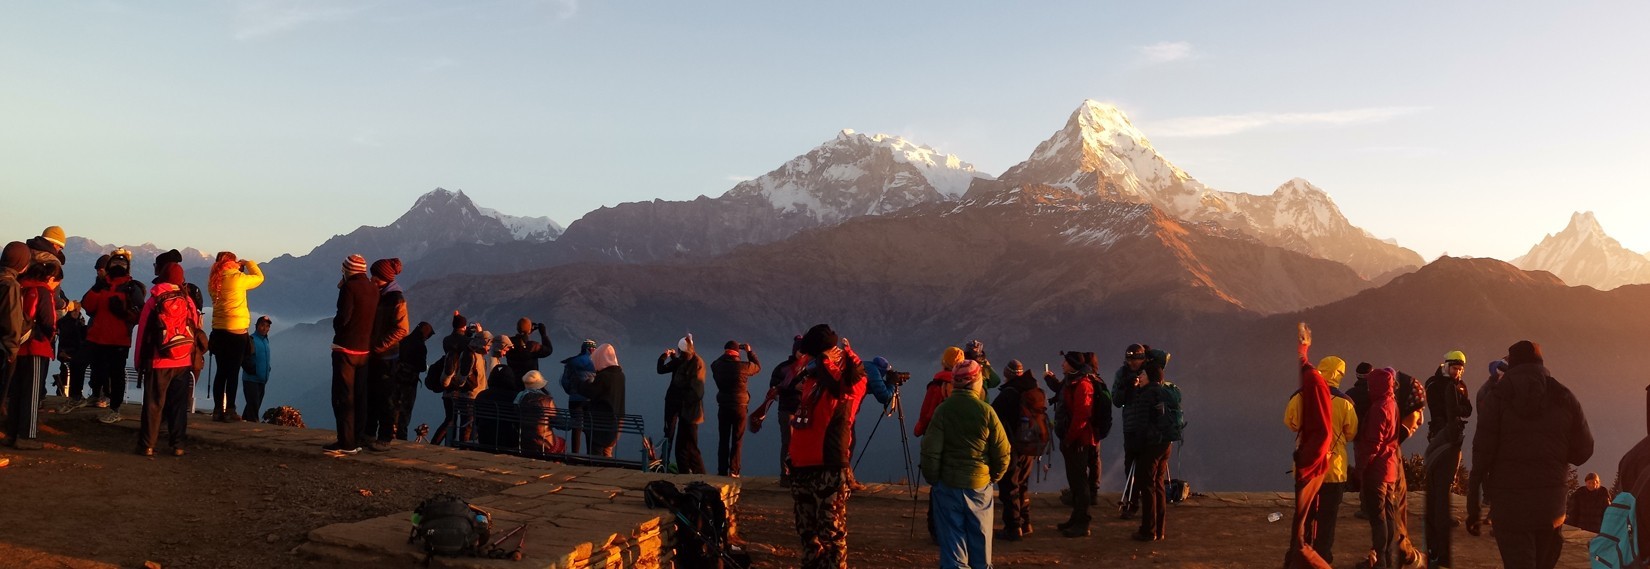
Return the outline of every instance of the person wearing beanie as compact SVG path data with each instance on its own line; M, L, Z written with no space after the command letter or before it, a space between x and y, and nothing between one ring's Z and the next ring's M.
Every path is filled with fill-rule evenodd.
M1122 410L1124 442L1124 472L1133 473L1139 449L1138 441L1142 438L1146 427L1147 414L1139 413L1140 409L1131 409L1127 407L1134 398L1136 390L1144 388L1147 383L1143 367L1147 360L1148 346L1139 343L1126 346L1124 361L1114 374L1114 378L1110 391L1113 397L1112 405ZM1121 519L1132 519L1139 511L1142 487L1137 484L1126 484L1127 495L1121 496L1120 515Z
M1007 432L993 409L966 389L984 380L984 366L972 359L965 359L953 368L953 382L957 388L935 411L927 434L921 442L921 470L926 481L932 486L931 500L936 526L941 567L991 567L994 511L993 484L1002 479L1009 465L1011 450Z
M57 290L62 278L61 266L51 263L32 262L17 278L21 315L26 322L19 330L26 330L27 336L12 353L15 359L10 377L5 383L5 432L10 438L10 445L20 450L36 450L43 447L38 440L38 414L50 363L55 355L53 344L56 335L57 309Z
M879 356L872 359L866 367L867 375L867 394L873 397L886 408L891 402L895 386L891 382L889 375L893 370L891 363L885 357Z
M1398 410L1394 395L1395 371L1389 368L1372 369L1366 376L1370 405L1362 422L1356 441L1357 470L1360 475L1362 507L1371 529L1371 547L1367 555L1367 566L1375 568L1409 567L1420 561L1420 553L1409 547L1404 525L1397 523L1396 517L1401 514L1399 480L1403 477L1401 449L1397 440Z
M394 425L394 434L396 439L404 441L409 440L408 428L420 385L420 376L429 370L427 341L435 334L433 326L427 321L416 325L407 336L401 340L397 349L398 355L390 397L391 405L391 415L388 420Z
M1465 353L1451 350L1425 384L1425 392L1430 414L1424 463L1426 471L1424 522L1425 546L1430 567L1452 567L1451 534L1455 523L1451 506L1452 487L1461 461L1467 423L1472 413L1472 402L1463 378L1466 362Z
M1052 436L1053 428L1047 416L1047 398L1034 377L1019 360L1011 360L1005 369L1004 382L991 406L1010 436L1011 456L1006 470L998 484L1003 508L1004 528L994 533L995 538L1010 541L1018 541L1032 532L1033 526L1030 517L1029 483L1037 460L1046 450Z
M1138 455L1135 470L1135 483L1142 486L1142 504L1140 529L1131 537L1137 541L1160 541L1165 539L1165 523L1167 504L1168 463L1174 444L1181 440L1179 430L1184 424L1172 429L1165 429L1164 421L1158 419L1163 415L1181 412L1181 393L1178 387L1166 379L1165 368L1169 360L1167 353L1160 350L1150 350L1145 367L1147 383L1130 404L1145 406L1154 416ZM1098 382L1100 389L1104 389L1104 382Z
M457 441L471 441L475 432L473 414L476 397L489 387L489 369L486 359L486 352L493 339L478 323L467 323L467 319L455 311L453 321L455 329L441 341L444 354L427 372L458 387L442 391L444 418L431 437L430 442L439 445L445 442L450 432Z
M1302 323L1298 346L1300 387L1287 403L1284 424L1297 434L1294 464L1296 508L1292 524L1290 547L1285 557L1285 568L1304 567L1323 569L1332 568L1334 532L1347 474L1345 452L1346 442L1357 435L1356 416L1351 403L1337 389L1346 370L1345 361L1335 356L1324 357L1314 368L1308 356L1311 339L1310 330Z
M270 357L269 334L273 321L267 316L260 316L256 321L253 334L250 336L251 350L241 369L241 381L245 397L245 407L240 416L242 420L249 422L260 422L262 404L271 370Z
M1094 413L1093 407L1100 384L1081 352L1069 351L1062 354L1061 366L1062 378L1056 381L1053 371L1045 372L1044 380L1057 391L1058 397L1055 407L1055 431L1059 437L1072 511L1068 520L1058 525L1063 536L1070 537L1084 537L1090 534L1091 508L1095 501L1093 494L1098 468L1099 440L1091 423Z
M921 409L912 433L919 437L924 436L934 410L945 400L949 397L954 387L953 380L953 370L956 365L964 360L962 348L953 346L947 348L942 352L941 361L941 370L936 373L926 388Z
M1483 519L1482 505L1483 485L1482 469L1469 469L1466 492L1467 514L1463 524L1468 534L1476 537L1480 535L1479 521ZM1487 367L1487 376L1474 395L1475 408L1479 410L1481 415L1489 390L1503 378L1508 363L1502 358L1490 362Z
M586 412L590 422L590 441L589 454L612 458L619 436L617 427L619 419L625 414L625 375L619 364L613 344L602 344L594 349L591 356L596 373L592 381L579 387L581 395L587 398Z
M263 284L264 276L255 261L239 259L233 252L219 252L209 273L207 291L211 298L213 311L209 348L217 366L211 383L214 404L213 419L222 422L233 422L241 419L236 413L237 384L235 377L248 353L251 340L248 329L251 324L246 292Z
M706 473L698 442L698 425L703 422L703 404L705 365L695 349L692 335L688 334L679 340L675 349L668 349L659 356L656 366L656 372L671 378L665 394L665 437L670 440L673 447L678 471L685 474L702 474Z
M559 455L567 452L567 441L553 432L550 421L544 419L555 414L556 406L547 389L547 383L540 371L530 369L521 378L522 388L514 397L513 402L518 413L521 450L531 456L535 455L542 456ZM508 366L501 366L505 373L510 373Z
M30 333L31 324L24 311L22 288L19 278L22 271L28 267L30 255L27 245L20 242L9 242L0 255L0 384L10 377L26 333Z
M511 369L519 377L523 376L529 371L540 370L540 360L548 357L554 353L553 345L543 324L534 322L524 317L518 320L515 334L510 337L513 347L506 360ZM533 331L538 332L536 341L533 337ZM591 350L595 347L593 342L589 342ZM570 404L574 400L569 398Z
M979 391L980 397L984 400L984 390L997 388L1001 382L1001 377L991 364L986 354L982 341L975 339L966 343L964 349L964 358L974 361L982 366L983 379Z
M90 374L91 398L86 400L75 390L71 390L70 399L58 412L65 414L91 403L106 410L98 419L109 424L117 423L122 419L119 411L123 403L126 385L125 374L133 339L133 329L137 324L147 293L146 286L130 276L131 264L130 251L117 249L109 254L104 269L104 277L82 296L80 303L89 318L84 353Z
M174 457L183 455L195 377L200 373L199 355L205 347L199 308L184 288L185 278L181 264L171 263L161 268L158 283L151 287L148 298L140 312L133 350L137 370L144 381L142 419L136 449L139 455L151 456L158 441L159 429L163 423L167 426L169 441ZM157 345L156 339L172 333L173 327L180 321L194 336L190 349L179 350ZM166 327L164 331L153 330L157 326Z
M362 450L360 437L371 436L364 432L369 411L369 381L366 368L368 355L373 349L373 332L377 317L379 291L367 274L367 264L361 255L350 255L342 264L343 279L339 284L337 311L333 321L334 335L331 348L332 372L332 403L338 439L322 447L325 452L352 455Z
M42 231L41 237L48 242L55 246L56 250L61 251L66 245L66 233L64 229L59 226L49 226Z
M1563 545L1561 526L1565 513L1569 467L1582 465L1593 456L1594 440L1580 404L1571 391L1548 372L1539 344L1526 340L1508 347L1506 373L1489 389L1478 407L1479 422L1473 438L1473 477L1479 478L1488 501L1494 505L1490 515L1504 568L1555 568ZM1469 515L1468 530L1475 530L1479 520Z
M796 530L802 545L802 567L806 569L848 568L847 500L852 493L848 471L853 456L852 435L859 407L866 388L864 365L847 340L842 338L826 323L809 328L799 343L804 362L797 372L803 399L793 419L792 443L789 452L792 476L791 492L796 512Z
M776 401L779 414L777 421L781 444L779 455L779 486L787 488L791 487L790 466L788 458L792 431L792 418L800 405L801 396L799 388L800 379L799 372L805 363L806 356L801 352L802 335L795 335L792 340L790 356L778 365L774 367L770 375L770 385L764 400Z
M32 263L56 264L60 269L66 260L64 249L66 238L64 230L57 226L50 226L44 230L40 236L31 238L24 243L31 249Z
M368 449L379 452L389 450L394 440L399 438L396 432L399 422L396 417L394 395L398 391L396 374L399 363L401 343L410 332L407 304L402 288L396 280L403 268L400 258L374 260L370 267L371 282L377 289L377 299L367 364L367 415L360 420L359 437L375 437L367 445Z
M741 469L742 444L749 407L749 379L761 371L762 367L757 355L750 346L730 339L725 345L723 353L708 366L717 387L718 420L717 471L720 476L740 477ZM741 350L746 358L741 360Z

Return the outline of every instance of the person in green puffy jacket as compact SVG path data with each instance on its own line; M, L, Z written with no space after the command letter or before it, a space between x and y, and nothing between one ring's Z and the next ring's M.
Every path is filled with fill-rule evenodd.
M1001 479L1008 467L1011 449L1006 431L993 408L975 395L972 388L983 379L983 367L971 360L962 360L953 370L953 380L958 388L936 409L921 444L921 469L924 477L932 486L931 501L942 568L961 567L990 567L994 508L993 485Z

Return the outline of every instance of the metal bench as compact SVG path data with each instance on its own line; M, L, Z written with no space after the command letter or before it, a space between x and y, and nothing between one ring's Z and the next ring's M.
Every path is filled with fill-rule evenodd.
M522 447L520 433L544 424L567 439L570 446L574 419L570 411L562 408L549 409L533 408L524 416L522 407L511 402L477 400L455 406L456 421L461 425L470 424L471 440L465 440L460 436L449 436L452 447L548 460L570 464L639 469L649 471L661 471L665 464L654 455L653 448L646 436L645 423L641 415L620 415L616 422L587 418L584 432L614 430L620 434L620 442L639 443L639 461L580 453L544 453Z

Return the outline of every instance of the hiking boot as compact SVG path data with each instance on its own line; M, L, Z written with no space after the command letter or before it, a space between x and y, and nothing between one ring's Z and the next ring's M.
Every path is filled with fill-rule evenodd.
M1087 537L1091 535L1090 529L1086 526L1079 526L1073 525L1061 529L1062 536L1069 538Z
M88 404L84 399L71 399L61 405L58 409L58 414L67 414L84 407Z
M149 447L138 446L136 449L136 454L143 456L153 456L154 452L153 448Z
M1033 527L1029 524L1028 524L1021 528L1019 533L1021 537L1030 536L1033 532Z
M44 448L42 443L38 439L30 438L16 438L13 443L13 448L17 450L40 450Z
M186 453L185 449L181 447L173 447L171 450L171 454L175 457L180 457L185 455Z
M1006 528L1002 529L994 530L994 538L1001 541L1016 542L1021 541L1022 537L1021 532Z
M114 410L111 410L99 416L98 420L102 423L107 424L114 424L119 423L123 419L119 412Z
M1158 538L1149 534L1137 531L1131 535L1131 539L1136 541L1147 542L1156 541Z
M93 403L93 406L100 408L108 408L110 402L108 398L99 396Z
M223 422L229 423L236 422L240 422L241 418L237 412L231 411L226 411L223 415Z
M391 450L391 443L386 441L374 441L368 444L368 449L375 452L383 452Z

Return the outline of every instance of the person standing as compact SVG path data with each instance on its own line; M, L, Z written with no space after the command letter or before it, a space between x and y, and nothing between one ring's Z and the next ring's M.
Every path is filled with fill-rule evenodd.
M706 473L698 443L698 425L703 422L703 401L705 365L695 350L692 335L688 334L679 340L677 349L666 350L660 357L656 366L657 374L670 374L671 380L666 392L665 413L664 420L667 438L671 439L677 465L680 472L686 474L702 474Z
M1094 457L1098 452L1098 441L1091 420L1096 381L1081 352L1069 351L1062 354L1062 379L1056 382L1051 371L1045 373L1045 381L1057 387L1058 397L1056 407L1055 429L1059 436L1072 509L1069 519L1058 526L1063 536L1070 537L1084 537L1090 535L1089 525L1092 519L1089 509L1093 503L1090 470L1097 463Z
M982 341L975 339L966 343L963 352L964 359L976 362L982 367L983 378L980 387L977 391L983 401L985 390L998 388L1002 380L1001 376L995 371L986 354Z
M107 282L95 286L84 295L81 303L90 318L87 335L87 348L95 406L108 409L99 418L100 423L111 424L121 421L119 410L124 401L126 382L126 367L133 340L133 329L138 323L147 292L144 285L130 277L131 261L130 253L122 248L111 253L105 268ZM68 405L71 409L86 405L86 401L71 400Z
M1121 497L1123 502L1120 514L1121 519L1132 519L1139 512L1143 487L1133 478L1140 448L1143 444L1148 416L1143 407L1129 408L1129 403L1135 399L1136 392L1144 388L1147 382L1143 368L1149 347L1142 344L1131 344L1126 348L1124 362L1114 373L1114 379L1111 389L1114 407L1122 409L1124 446L1124 471L1133 481L1124 485L1127 495Z
M860 402L866 393L864 365L848 343L826 324L819 324L809 329L800 342L804 365L797 373L800 377L799 390L804 396L793 418L793 439L789 454L792 476L791 494L793 498L797 532L802 542L802 569L847 569L848 565L847 501L851 492L846 473L852 462L852 435Z
M5 390L6 408L6 433L10 438L11 446L19 450L37 450L43 448L38 439L38 416L42 393L53 356L53 343L56 332L57 309L56 290L62 279L61 265L37 260L28 265L18 280L21 312L24 319L24 337L15 354L15 362Z
M778 417L777 427L779 431L781 446L779 455L780 461L780 469L779 486L788 488L791 484L790 465L788 460L792 431L792 419L800 403L801 396L796 384L799 380L798 376L804 357L800 350L802 336L798 335L793 338L791 355L772 370L770 380L770 388L767 397L777 401Z
M1285 558L1285 569L1301 567L1327 569L1332 566L1333 522L1339 506L1340 496L1326 491L1329 477L1339 468L1341 480L1345 477L1344 448L1347 434L1337 428L1336 418L1346 421L1348 416L1355 417L1350 401L1344 401L1344 409L1337 405L1332 385L1337 385L1345 371L1345 361L1335 356L1324 357L1314 368L1309 361L1310 331L1303 322L1300 326L1299 347L1300 388L1286 405L1285 425L1298 434L1294 460L1296 504L1292 525L1290 546ZM1326 516L1331 520L1327 526L1322 522Z
M391 416L390 421L394 426L396 439L404 441L409 440L408 428L419 387L419 377L429 369L427 342L434 335L433 326L427 322L420 322L400 344L398 348L398 358L391 396Z
M560 380L561 387L568 396L568 411L570 418L570 432L572 451L577 453L586 447L586 426L589 420L586 410L587 398L580 393L581 389L586 386L594 379L595 371L591 356L597 344L592 340L587 339L581 343L580 351L573 356L562 360L563 370Z
M1556 566L1563 545L1561 527L1565 512L1569 465L1583 465L1594 453L1594 440L1582 408L1572 392L1549 374L1539 345L1527 340L1510 345L1506 359L1508 367L1479 406L1479 423L1473 441L1474 474L1482 470L1484 492L1493 507L1490 515L1503 566L1509 569L1549 569Z
M991 567L992 550L993 500L992 484L1001 480L1009 465L1011 451L1007 433L993 408L972 394L972 385L983 380L983 366L973 360L964 360L953 369L953 382L959 388L937 408L921 445L921 470L926 481L931 483L941 569Z
M242 386L245 393L245 407L240 417L249 422L259 422L261 415L261 409L271 369L270 359L269 334L272 322L267 316L261 316L257 319L251 339L251 352L242 370Z
M1451 552L1451 534L1454 524L1451 496L1461 459L1467 421L1472 413L1472 402L1463 379L1466 357L1462 351L1451 351L1445 355L1445 360L1424 384L1430 417L1424 462L1426 471L1424 522L1425 544L1429 567L1453 567Z
M513 347L505 359L515 376L519 378L524 377L528 371L538 371L540 367L539 361L552 355L554 348L543 323L536 323L524 317L517 321L517 333L509 338ZM538 332L538 340L533 340L533 331Z
M1613 498L1609 489L1603 488L1598 474L1589 472L1584 479L1584 485L1572 492L1569 498L1566 519L1567 525L1595 533L1599 532L1604 514L1610 505Z
M218 252L208 279L208 290L213 304L212 327L209 344L211 353L216 361L216 368L212 382L214 404L213 419L220 422L231 422L240 420L236 413L236 376L250 351L249 325L251 324L246 292L263 284L264 277L256 262L249 260L241 260L232 252Z
M1038 458L1046 451L1053 429L1047 416L1047 398L1034 377L1019 360L1011 360L1005 369L1004 382L992 404L999 421L1010 434L1011 457L1006 471L998 484L1003 509L1004 528L994 534L994 538L1017 542L1034 531L1030 513L1029 483Z
M1413 550L1405 534L1406 528L1395 519L1401 514L1399 481L1402 476L1400 450L1398 439L1399 411L1394 395L1396 372L1389 368L1371 370L1365 377L1369 406L1361 423L1356 445L1358 471L1360 475L1362 509L1371 526L1371 547L1364 566L1375 568L1409 567L1419 561L1420 553Z
M1482 510L1484 505L1483 492L1483 468L1474 468L1469 470L1466 492L1467 515L1463 524L1468 534L1476 537L1481 535L1481 523L1484 519ZM1482 413L1487 396L1493 386L1497 384L1504 375L1507 365L1506 360L1499 359L1489 362L1487 379L1480 386L1474 396L1475 406Z
M717 394L719 435L717 449L718 475L740 477L742 444L749 405L748 380L761 371L761 364L757 356L749 345L730 340L724 346L724 353L709 365L718 390ZM742 349L748 361L742 361L739 356Z
M337 440L322 447L324 451L353 455L361 450L358 437L365 435L358 430L364 426L364 418L368 412L367 395L366 359L372 347L371 342L379 293L367 274L367 263L360 254L348 256L342 265L343 279L339 284L337 311L333 321L334 335L331 348L332 370L332 404L336 422Z
M59 363L59 373L60 379L55 390L58 397L68 397L72 390L79 398L84 390L87 367L83 353L85 344L86 324L79 305L71 301L69 310L56 321L57 335L56 355Z
M153 455L162 421L167 425L171 453L175 456L184 456L190 396L193 390L194 376L199 371L197 355L201 347L200 310L182 287L184 283L184 269L174 262L163 269L160 283L153 286L140 315L135 348L137 365L144 382L143 416L138 437L137 453L144 456ZM186 345L177 342L186 329L191 337Z
M396 389L395 373L399 365L400 343L409 333L407 304L402 290L396 279L404 267L398 258L376 260L371 266L371 279L378 292L371 338L371 348L368 360L367 413L358 437L375 436L369 444L371 450L380 452L388 450L395 439L397 425L392 398Z
M1173 417L1181 416L1181 393L1176 385L1166 380L1165 373L1168 355L1165 351L1153 349L1147 352L1145 368L1148 384L1131 404L1141 404L1150 410L1151 419L1145 443L1140 449L1137 464L1136 483L1143 486L1141 528L1131 537L1138 541L1160 541L1165 539L1165 523L1167 504L1166 486L1168 475L1168 463L1173 445L1181 440L1180 425Z
M588 400L587 411L591 427L589 452L596 456L612 457L619 437L618 424L625 412L625 377L612 344L601 344L592 354L592 361L596 371L595 378L583 388L582 393Z
M10 381L23 343L32 332L32 324L26 316L22 295L22 287L18 277L29 266L30 254L27 245L21 242L9 242L0 253L0 397L4 397L4 392L10 388Z

